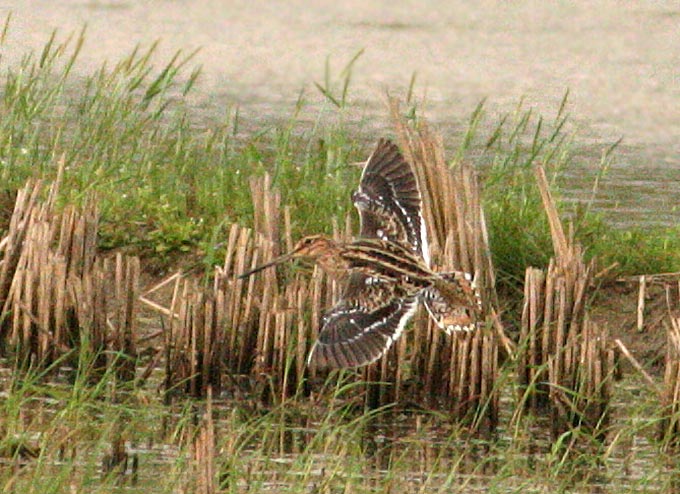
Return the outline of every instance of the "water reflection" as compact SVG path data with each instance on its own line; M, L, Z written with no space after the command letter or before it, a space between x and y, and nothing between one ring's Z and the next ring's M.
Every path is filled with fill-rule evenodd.
M572 446L566 438L560 448L550 442L548 418L527 416L519 425L507 428L514 408L511 391L502 395L501 426L496 436L482 439L438 414L394 408L375 415L365 414L328 399L286 404L268 410L254 405L252 400L216 400L213 405L215 433L215 472L226 492L280 492L293 486L304 486L310 492L349 492L354 485L356 492L526 492L573 492L613 494L640 492L680 493L680 460L673 454L661 454L653 438L656 424L651 400L649 414L639 407L646 400L641 382L628 379L617 387L613 405L612 432L603 445L584 442ZM179 402L161 412L167 423L147 424L148 430L141 434L140 423L129 429L132 414L115 415L123 418L118 428L108 429L112 423L100 409L78 419L93 421L86 433L63 430L57 435L53 430L62 402L35 398L21 415L21 426L26 430L48 430L63 445L52 455L52 444L26 436L44 449L37 458L18 455L22 472L44 465L46 475L61 475L64 465L75 479L89 475L94 467L96 479L114 479L121 492L163 493L173 478L186 478L193 462L191 448L206 408L203 402L191 404L192 413L186 413L187 402ZM5 478L4 468L16 468L11 459L0 460L0 481ZM105 424L106 444L89 430Z

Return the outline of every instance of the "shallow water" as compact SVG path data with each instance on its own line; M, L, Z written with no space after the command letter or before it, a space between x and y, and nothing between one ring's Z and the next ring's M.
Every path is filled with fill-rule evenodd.
M388 120L382 101L385 89L404 96L412 75L416 72L416 95L427 98L427 116L441 126L451 141L456 141L476 103L486 97L490 115L512 111L522 97L542 115L553 116L567 88L570 92L571 128L579 131L575 147L583 165L594 170L603 149L621 137L625 139L603 184L604 194L597 203L618 224L675 224L680 218L675 201L680 185L680 7L674 3L604 1L581 3L465 1L403 2L396 6L384 0L367 3L358 0L309 2L152 0L143 2L124 0L31 0L0 5L0 15L13 11L12 27L2 53L4 65L16 62L27 50L42 48L53 28L64 34L75 32L87 23L87 40L77 70L86 75L106 61L115 62L138 45L160 40L159 64L181 48L185 53L200 48L194 60L204 68L193 102L211 119L221 119L229 106L238 105L246 121L266 124L289 115L302 87L312 107L323 104L312 82L323 82L327 56L336 82L344 65L361 49L366 50L354 67L349 100L362 109L357 119L376 122L374 133L381 134ZM571 183L573 198L586 197L591 183L575 178Z
M680 492L677 467L668 469L657 445L648 440L654 429L653 421L643 415L655 399L645 392L642 380L633 377L616 384L613 404L612 431L599 454L583 439L570 460L559 466L563 458L555 453L549 439L549 418L532 418L516 428L508 426L515 407L511 388L504 387L501 399L500 428L491 438L484 439L457 428L442 416L408 412L382 414L374 419L358 418L360 425L352 425L354 414L327 421L323 411L296 407L272 412L272 416L243 430L244 423L230 421L234 414L253 414L253 403L216 398L213 405L216 446L214 450L218 476L225 492L367 492L474 493L494 492L499 494L564 492L587 493ZM149 424L146 432L124 442L128 460L126 470L116 477L117 492L136 493L184 492L180 487L194 481L197 474L185 471L190 454L187 447L177 447L177 437L172 434L187 417L179 413L166 416L162 423ZM70 435L63 458L51 463L50 456L22 461L23 477L29 478L41 467L43 475L63 476L66 465L72 485L97 485L105 475L101 466L110 449L109 444L78 436L89 429L80 425ZM59 415L60 400L41 400L36 397L22 418L36 430ZM111 428L95 413L92 427L103 428L101 441L107 441ZM0 480L16 462L0 455ZM233 441L246 443L238 447L236 458L229 445ZM8 382L7 368L0 368L0 382ZM37 433L29 437L29 442L44 444ZM198 404L196 411L201 417L205 405ZM250 418L264 417L261 410ZM190 429L181 436L194 437ZM85 422L90 415L84 413L80 419ZM65 441L58 434L53 441ZM139 468L132 468L133 457Z

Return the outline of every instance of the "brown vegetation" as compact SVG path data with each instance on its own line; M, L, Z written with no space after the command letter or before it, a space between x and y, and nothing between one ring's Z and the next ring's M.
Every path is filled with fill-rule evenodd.
M603 429L607 424L612 381L615 370L615 351L606 331L589 319L587 303L593 289L593 262L586 263L580 246L565 234L550 193L544 170L539 167L536 171L537 182L549 220L555 255L550 261L547 271L529 267L526 272L520 338L522 349L519 353L518 372L524 408L536 412L547 408L552 418L552 434L555 439L574 426L584 426L595 431Z
M95 355L94 367L100 374L113 365L120 379L131 380L134 376L136 363L133 339L137 323L139 260L118 255L113 261L100 259L96 252L98 217L96 206L90 201L82 212L70 205L58 213L54 205L60 180L46 190L40 182L28 184L19 191L7 234L1 243L2 260L0 264L0 343L5 353L13 355L19 368L39 367L46 368L64 356L78 360L72 349ZM48 197L43 201L39 198L46 192Z
M60 180L47 189L37 182L19 191L7 234L0 242L0 341L3 356L14 357L18 368L47 367L65 357L88 351L99 376L111 368L121 380L143 382L162 361L164 365L164 387L167 399L175 395L206 397L210 388L218 394L228 384L268 402L281 402L292 396L317 395L329 372L305 362L319 331L321 314L337 300L340 287L317 268L310 273L292 268L269 270L244 280L236 276L292 248L291 217L267 174L250 182L256 221L254 230L233 223L225 241L224 263L216 268L211 283L177 273L140 295L139 287L140 265L138 259L119 255L103 259L96 251L98 216L93 200L81 210L71 206L58 210L54 204ZM588 303L593 294L594 264L585 262L580 247L563 231L542 170L537 169L537 178L551 226L555 255L547 270L527 269L519 349L506 337L502 324L478 180L472 167L460 162L451 167L444 160L442 141L423 124L414 130L398 118L398 107L393 103L397 133L404 155L414 166L423 196L425 216L434 268L444 271L459 269L473 273L482 295L484 320L477 331L446 336L422 312L415 316L412 327L379 362L343 375L346 383L353 383L353 402L362 407L375 408L395 403L418 404L449 411L452 418L469 421L474 427L492 431L497 426L499 395L498 377L501 358L517 359L524 409L551 411L554 437L576 425L599 431L606 426L616 353L606 331L589 316ZM668 344L665 404L675 418L678 399L675 336L671 331ZM138 306L140 302L163 317L160 330L141 335ZM137 345L161 335L162 343L144 370L137 369ZM348 216L340 226L334 222L334 238L344 241L352 237L352 221ZM669 421L663 429L677 435L675 422Z

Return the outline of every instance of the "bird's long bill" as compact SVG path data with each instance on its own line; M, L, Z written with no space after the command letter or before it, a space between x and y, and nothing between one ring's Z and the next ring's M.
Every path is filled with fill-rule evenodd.
M278 257L269 262L258 266L239 275L238 278L241 279L246 278L252 275L265 269L276 265L289 260L294 257L295 252L291 252Z

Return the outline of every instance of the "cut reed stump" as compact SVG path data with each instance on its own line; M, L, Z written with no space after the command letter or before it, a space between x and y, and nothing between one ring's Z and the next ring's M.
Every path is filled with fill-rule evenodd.
M177 297L173 297L172 314L177 306L177 317L171 317L169 329L165 333L165 397L167 402L179 391L194 397L205 397L210 388L219 393L221 389L225 338L224 327L220 322L214 298L208 291L199 289L196 282L191 280L181 280L182 288ZM178 277L177 284L181 283Z
M322 314L331 305L338 295L338 288L318 267L311 274L295 273L280 281L275 270L268 270L255 277L237 280L236 275L254 266L273 259L275 250L269 239L248 229L233 225L229 241L224 266L217 268L215 294L219 309L219 316L226 328L224 358L227 370L233 377L248 376L251 385L259 386L260 397L267 401L274 399L284 400L309 387L306 378L310 372L313 377L317 375L316 369L308 370L306 364L309 353L318 333ZM285 226L284 234L289 230Z
M166 392L181 391L197 397L204 397L208 386L220 393L224 375L242 391L254 393L266 403L275 400L283 400L306 388L307 367L306 360L318 330L321 316L337 296L337 286L317 268L311 274L297 273L279 278L275 269L267 270L256 276L241 280L238 275L277 256L283 250L279 244L284 242L288 251L292 242L289 211L279 211L279 193L270 186L270 179L266 176L251 182L255 215L259 218L256 231L234 224L230 228L225 245L224 263L215 270L214 282L211 288L199 288L198 283L177 277L171 308L160 307L145 299L146 303L170 317L170 327L166 334Z
M208 389L206 394L207 398L205 412L200 421L197 434L192 445L193 460L192 465L192 476L194 479L194 489L190 491L196 494L213 494L217 492L215 451L216 447L212 400L212 390Z
M312 332L330 300L326 295L331 283L321 271L315 269L311 276L299 273L279 278L275 269L266 270L259 275L243 279L236 278L239 274L276 257L283 251L292 249L291 223L289 210L280 208L280 192L271 186L268 175L250 182L255 216L258 220L255 231L232 224L227 243L224 264L216 270L215 295L219 309L219 316L227 329L224 361L230 374L248 376L251 385L255 385L261 397L267 402L275 398L283 400L301 390L307 375L306 359L314 339Z
M587 302L590 292L594 264L584 262L582 248L565 234L549 189L544 170L539 167L536 171L537 181L549 222L555 254L546 271L528 267L525 277L524 302L521 321L520 339L521 347L518 357L518 375L520 386L522 409L538 412L549 410L552 420L552 432L555 439L564 432L578 426L585 427L599 434L607 424L612 381L615 371L616 354L605 331L588 321Z
M340 287L317 268L311 274L293 269L266 270L256 276L241 280L237 275L266 262L293 246L289 211L280 207L280 195L266 175L250 182L257 222L253 231L233 224L227 236L224 264L216 269L213 289L201 292L195 284L186 284L177 289L171 308L160 308L172 321L167 343L167 388L179 388L201 395L208 384L219 390L219 383L205 373L212 368L217 377L223 370L237 386L255 386L260 398L283 400L301 391L306 392L327 377L329 371L306 367L307 357L319 333L322 316L338 299ZM424 129L418 134L401 125L402 149L417 171L430 223L431 252L438 270L463 270L474 273L484 299L484 311L490 315L487 321L480 321L477 332L447 337L422 314L417 315L413 331L407 331L385 358L356 373L356 379L365 382L364 404L370 408L398 402L418 402L450 409L454 417L477 417L476 424L485 423L490 429L496 426L498 395L495 383L498 370L499 347L512 354L512 345L505 336L497 316L494 272L491 263L485 222L480 203L477 179L472 169L463 165L452 170L444 162L441 142ZM334 238L345 241L351 238L352 222L348 216L342 225L334 224ZM192 348L212 348L196 356ZM203 316L188 316L198 310ZM207 364L205 358L215 359L213 364ZM207 336L214 342L208 345ZM191 329L199 321L199 327Z
M98 211L92 201L81 211L69 205L59 213L54 206L60 178L47 189L47 200L39 200L44 191L41 183L29 183L19 191L7 235L0 241L2 261L0 269L0 353L16 362L18 368L47 367L69 353L72 365L77 363L78 355L73 350L86 351L92 360L93 378L103 373L113 361L119 378L130 379L134 376L134 347L132 339L136 318L136 288L138 284L139 262L135 259L118 258L114 265L97 259L96 244L98 225ZM109 307L121 311L109 318Z
M604 440L610 420L610 405L614 376L616 372L616 352L609 339L607 331L587 320L583 326L583 330L576 340L569 340L565 346L563 355L551 356L548 361L548 377L550 388L551 434L554 441L566 432L576 427L593 434L597 439Z
M671 325L668 326L666 355L665 360L664 385L661 394L661 414L662 418L659 424L658 436L665 450L677 452L680 447L680 317L671 317Z
M137 364L135 338L138 334L139 289L140 263L138 257L129 257L117 254L113 262L108 259L104 261L103 272L113 276L114 297L107 323L109 331L108 344L111 353L108 366L114 368L117 377L123 381L132 381L135 377ZM103 291L99 295L107 292Z

